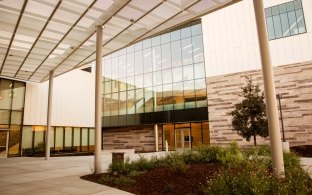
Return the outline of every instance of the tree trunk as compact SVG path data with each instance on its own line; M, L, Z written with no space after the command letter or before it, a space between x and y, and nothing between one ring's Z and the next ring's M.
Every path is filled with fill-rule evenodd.
M257 146L256 135L257 134L253 133L254 141L254 145Z

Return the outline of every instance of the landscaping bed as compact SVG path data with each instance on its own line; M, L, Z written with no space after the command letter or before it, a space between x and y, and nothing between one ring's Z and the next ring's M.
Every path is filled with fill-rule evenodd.
M295 146L291 147L290 148L291 151L296 153L298 155L302 157L312 157L312 145L303 145L299 146Z
M83 179L98 183L116 188L136 194L175 194L179 195L186 194L312 194L312 181L306 172L304 172L300 166L300 160L294 153L284 154L285 166L285 179L279 179L274 176L272 170L272 164L268 147L259 147L250 149L242 152L234 143L228 148L202 146L190 151L170 153L164 157L147 159L142 156L138 160L131 162L128 158L125 163L117 163L111 164L107 173L97 175L93 174L80 177Z

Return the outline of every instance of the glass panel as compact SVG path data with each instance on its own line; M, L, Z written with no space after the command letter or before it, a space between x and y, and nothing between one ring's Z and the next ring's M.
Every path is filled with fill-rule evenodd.
M135 51L137 51L142 50L143 46L142 42L143 44L142 40L141 42L139 42L134 45L135 49Z
M194 80L190 80L192 81L184 81L184 92L185 102L185 106L186 110L188 108L195 108L195 97L194 84Z
M194 73L195 79L201 78L205 78L205 67L204 63L198 63L200 64L195 64L194 67Z
M182 61L183 65L193 64L191 63L193 63L192 54L192 47L191 38L187 38L187 39L182 40L181 44L182 50Z
M294 1L295 9L299 9L303 7L302 6L301 0L296 0Z
M32 128L31 126L24 126L22 132L22 149L31 148L32 148L33 135Z
M288 20L289 18L290 29L291 35L298 34L297 20L296 19L295 11L290 11L292 12L288 12Z
M125 78L127 75L127 66L126 55L123 55L119 57L119 65L118 63L119 71L119 78Z
M148 73L144 74L144 87L148 87L153 85L153 73Z
M126 92L120 92L119 103L119 115L125 115L127 111L127 99Z
M111 115L114 116L118 115L119 106L118 103L119 102L118 93L114 93L112 94L111 105Z
M143 113L144 111L144 104L143 93L143 89L137 89L136 92L136 97L135 95L136 101L135 100L136 104L135 102L136 105L136 113Z
M273 24L274 22L273 26L274 24L275 36L277 38L281 38L282 36L282 30L280 16L278 15L274 16L273 17Z
M72 142L72 128L70 127L65 127L65 147L69 147L71 148L67 148L71 150Z
M163 69L171 68L171 55L170 44L166 44L161 46L162 60L161 58L162 66L161 64L162 68Z
M39 143L43 143L44 142L44 138L45 128L44 126L33 126L34 134L35 132L34 139L34 146L36 147Z
M14 81L13 98L12 106L12 110L22 110L24 107L24 101L25 87L25 83ZM21 124L20 122L19 124Z
M300 10L296 10L297 21L299 32L299 33L303 33L306 32L305 23L303 15L303 12L301 8Z
M174 150L175 148L174 130L174 125L172 124L165 124L167 125L163 125L163 136L164 134L163 138L164 148L166 147L165 144L167 140L168 143L168 149L170 150Z
M185 27L181 29L181 39L188 38L186 37L191 37L191 28L189 27Z
M192 148L193 148L203 143L202 138L203 137L202 134L201 123L191 123L191 132Z
M94 144L95 146L95 131L92 127L92 130L90 127L89 132L89 151L94 151L95 147Z
M191 26L192 36L193 36L197 35L202 34L202 27L200 23L198 24L196 24Z
M278 15L279 13L279 6L276 6L272 7L272 15L275 16L273 15Z
M207 97L206 86L205 79L197 79L199 80L195 80L195 86L196 102L196 107L207 107Z
M54 150L55 142L55 128L53 127L51 127L50 134L50 149L53 150Z
M137 75L135 78L135 82L136 88L142 88L143 86L143 75Z
M6 158L7 156L6 148L7 144L7 140L8 132L6 131L0 131L0 158L4 158L2 157Z
M183 76L182 71L182 67L177 67L179 68L174 68L172 69L173 73L172 76L173 74L173 82L178 82L182 81L182 77L183 79L182 74Z
M148 112L153 112L154 108L154 94L151 88L147 88L143 91L145 91L144 97L145 103L145 113Z
M64 131L63 127L56 127L55 138L55 150L63 150L64 136Z
M22 123L23 112L13 111L11 113L11 124L17 125L21 125Z
M162 90L162 86L160 85L161 86L156 86L153 88L154 92L154 96L156 96L153 98L156 98L156 105L154 109L156 110L154 111L163 111L163 103L162 98L163 100Z
M128 77L127 80L127 85L128 83L127 90L129 90L135 89L135 81L134 77Z
M182 54L181 45L181 41L175 41L177 42L172 42L171 45L171 51L175 51L171 53L172 55L172 67L175 67L182 66Z
M161 71L158 71L153 73L154 75L154 85L161 85L162 83L162 75Z
M170 33L165 33L167 34L162 34L161 37L161 44L164 44L170 42Z
M166 69L168 70L164 70L162 71L163 83L164 84L172 83L172 74L171 69Z
M161 70L161 47L159 46L155 47L153 47L153 71Z
M143 41L143 49L150 48L151 46L151 39L147 39Z
M112 58L112 79L117 79L118 77L118 58L116 57L114 58Z
M13 81L8 80L4 79L0 79L0 109L11 109L12 97Z
M152 72L153 68L152 61L152 52L151 48L150 48L143 50L143 57L144 69L144 73Z
M143 74L143 55L142 51L139 51L135 52L135 75Z
M21 132L21 126L19 126L11 125L9 136L9 155L18 155L20 154Z
M167 85L163 85L163 103L165 112L167 110L173 110L173 105L174 103L172 95L172 84L165 84Z
M0 124L9 124L10 123L9 118L10 120L10 111L6 110L0 110Z
M135 112L135 91L133 90L129 91L127 93L127 113L130 114L134 114Z
M290 29L288 21L288 17L287 13L284 13L280 15L281 19L281 23L282 27L283 35L285 37L290 35Z
M119 82L116 80L112 80L112 87L111 85L112 89L112 92L118 92L119 90Z
M104 92L105 94L110 93L112 92L111 88L112 84L111 86L111 81L107 81L109 82L105 82L104 85Z
M127 53L131 53L134 52L134 45L130 45L132 46L128 46L127 49L126 47Z
M180 109L184 109L184 103L183 86L183 82L178 82L180 83L173 83L173 93L174 105L174 109L176 110Z
M275 38L274 32L274 28L273 21L272 17L267 17L269 18L266 18L267 29L269 38L269 40L271 40Z
M105 59L103 63L104 67L103 69L104 73L104 77L107 78L104 80L108 80L112 78L112 69L111 65L112 61L111 63L111 58L106 58L108 59Z
M196 63L203 62L204 60L203 43L202 37L200 34L199 36L193 37L192 36L193 49L193 53L194 63Z
M80 132L80 128L74 128L74 140L73 145L76 151L79 152L80 150L80 137L81 139Z
M88 128L82 128L82 132L81 141L82 141L81 144L81 149L82 153L84 151L88 151L88 138L89 140L88 135Z
M160 45L160 36L155 36L157 37L153 37L152 40L152 46L155 46Z
M184 66L183 69L183 80L186 81L184 80L189 80L194 79L194 74L193 65L187 65L189 66Z
M120 91L124 91L127 90L127 85L126 80L128 79L124 78L122 80L121 78L119 83Z
M103 105L105 106L103 106L104 110L104 116L110 116L111 114L111 94L106 94L104 97Z
M127 76L132 76L134 75L135 61L134 53L130 53L128 54L127 55Z
M265 11L265 15L266 17L270 17L272 15L271 12L271 8L266 8Z
M203 144L211 145L210 144L210 137L209 128L209 124L208 122L204 122L202 123L203 139Z
M287 10L288 12L294 10L294 2L289 2L285 5L287 6Z
M280 13L285 13L287 11L286 8L286 4L281 4L280 6L279 4L279 9Z
M170 33L171 39L172 42L178 40L180 40L181 36L180 35L180 30L175 30L177 31L174 31Z

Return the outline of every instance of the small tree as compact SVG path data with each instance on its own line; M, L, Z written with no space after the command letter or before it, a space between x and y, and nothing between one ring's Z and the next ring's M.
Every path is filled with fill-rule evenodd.
M234 130L249 142L252 135L254 139L254 145L257 146L256 136L258 135L262 137L268 137L268 126L266 116L266 109L264 101L264 93L259 90L259 84L254 85L251 76L246 76L245 79L247 83L246 85L241 87L242 91L241 97L244 99L239 103L235 104L235 110L231 112L232 117L233 115L232 124Z

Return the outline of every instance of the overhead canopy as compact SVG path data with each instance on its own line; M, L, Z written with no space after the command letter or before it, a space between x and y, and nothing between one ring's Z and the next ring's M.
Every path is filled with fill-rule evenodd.
M141 40L197 18L208 13L241 0L0 0L0 76L3 76L28 81L41 82L47 80L50 71L54 70L55 76L59 75L91 62L95 59L95 33L97 25L104 25L103 38L103 53L108 54Z

